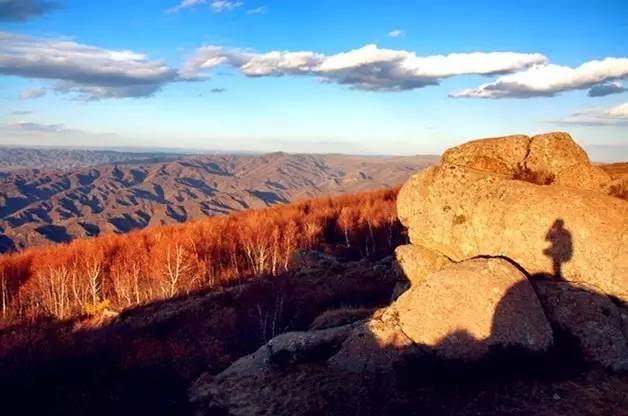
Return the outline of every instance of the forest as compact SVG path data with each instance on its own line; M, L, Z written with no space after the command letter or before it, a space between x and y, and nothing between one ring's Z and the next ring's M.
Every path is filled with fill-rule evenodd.
M153 227L123 235L111 235L22 251L0 256L0 326L49 318L60 320L92 315L111 309L116 311L201 290L228 286L259 277L275 276L290 270L298 260L298 250L318 249L353 260L363 258L377 259L390 254L406 237L396 215L395 200L398 189L385 189L371 192L309 200L278 207L246 211L226 216L210 217L185 224Z

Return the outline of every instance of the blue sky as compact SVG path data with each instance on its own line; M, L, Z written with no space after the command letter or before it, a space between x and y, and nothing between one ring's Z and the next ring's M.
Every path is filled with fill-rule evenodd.
M0 144L184 147L202 149L403 154L434 153L471 138L510 134L566 130L582 144L615 159L628 158L628 1L429 2L411 1L283 1L261 0L217 1L213 0L91 1L0 0L0 129Z

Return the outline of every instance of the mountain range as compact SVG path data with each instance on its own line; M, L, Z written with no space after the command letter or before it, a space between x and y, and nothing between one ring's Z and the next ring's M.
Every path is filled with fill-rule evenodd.
M400 185L414 172L436 162L438 157L429 155L405 157L291 154L281 152L259 155L226 154L212 155L186 155L42 149L2 149L0 160L0 250L4 252L52 242L68 242L77 237L89 237L107 233L123 233L157 224L177 223L213 215L227 214L236 211L287 203L296 200Z

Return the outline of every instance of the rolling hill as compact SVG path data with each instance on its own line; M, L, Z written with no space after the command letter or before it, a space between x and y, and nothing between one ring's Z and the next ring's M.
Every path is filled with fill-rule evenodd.
M215 155L181 156L174 160L127 160L68 169L44 168L4 169L0 183L0 251L4 252L50 242L67 242L78 237L89 237L107 233L122 233L152 225L182 222L213 215L227 214L236 211L287 203L295 200L399 185L413 173L438 160L433 156L397 157L376 157L337 155L316 155L272 153L263 155ZM97 161L103 158L91 157L90 161Z

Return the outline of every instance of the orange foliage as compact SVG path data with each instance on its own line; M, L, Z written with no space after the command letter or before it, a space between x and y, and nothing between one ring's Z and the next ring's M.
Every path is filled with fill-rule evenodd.
M189 293L196 290L218 287L263 275L276 275L290 269L293 251L300 249L337 247L338 251L356 257L379 257L393 253L392 249L404 238L396 216L395 201L397 190L383 190L366 193L310 200L262 210L241 212L229 216L215 217L179 225L154 227L122 235L80 240L67 244L30 249L0 257L0 323L46 316L63 319L90 313L107 305L118 309Z

